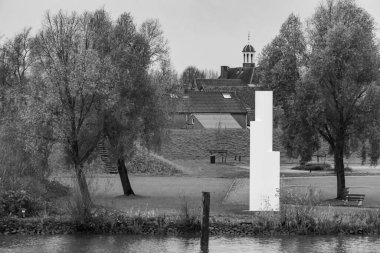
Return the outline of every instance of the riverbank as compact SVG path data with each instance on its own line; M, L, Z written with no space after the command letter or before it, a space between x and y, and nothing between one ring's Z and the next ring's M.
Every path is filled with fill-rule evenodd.
M126 235L119 234L115 235L48 235L42 236L24 235L0 236L0 247L3 252L20 252L27 253L44 252L49 253L76 252L81 253L91 252L114 253L136 252L141 253L164 252L192 252L205 252L201 250L199 237L187 236L165 236L143 235ZM380 241L378 236L334 236L329 235L325 236L268 236L246 237L220 236L211 236L209 240L209 245L207 252L212 253L253 252L259 252L272 253L287 252L308 253L312 252L325 253L337 252L354 253L370 253L377 252L380 247Z
M87 217L76 217L72 214L66 215L71 210L66 211L71 197L66 197L54 201L63 212L58 216L50 217L44 215L39 218L12 218L8 217L0 220L0 234L36 234L40 235L49 234L100 234L177 235L185 235L198 236L200 229L200 208L202 191L211 192L210 235L243 236L293 235L321 235L354 234L379 235L380 225L380 213L378 208L333 207L320 202L333 197L336 190L334 184L335 177L291 178L281 178L281 212L252 212L242 211L248 209L248 178L216 178L188 176L161 176L131 175L130 179L136 195L130 196L121 195L122 187L118 175L102 174L89 174L87 178L92 198L97 207ZM367 195L363 205L378 207L377 201L378 177L347 177L347 185ZM52 178L71 188L75 188L75 178L71 175L58 175ZM215 166L213 173L228 168Z
M227 235L232 236L262 236L285 235L373 235L380 235L380 209L372 209L352 208L350 212L342 212L332 207L320 207L304 205L300 206L292 205L281 205L281 212L245 212L244 214L227 216L210 216L210 235L215 236ZM91 211L91 216L80 222L69 216L59 216L39 218L19 218L13 217L0 219L0 235L18 234L37 235L60 234L110 234L157 235L185 235L198 236L200 232L200 222L199 215L192 214L184 206L184 210L179 210L177 215L158 215L142 212L133 216L112 209L98 208Z

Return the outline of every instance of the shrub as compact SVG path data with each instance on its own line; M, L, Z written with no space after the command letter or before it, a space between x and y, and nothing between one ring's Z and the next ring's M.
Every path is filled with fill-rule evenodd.
M344 168L344 170L348 172L352 172L354 170L352 168L347 166L347 167Z
M178 221L180 230L184 232L196 231L199 230L200 226L200 221L198 218L190 208L190 205L186 197L183 197L181 203L179 210L179 214Z
M300 205L315 206L321 203L322 202L322 198L321 191L316 189L311 186L310 186L305 190L301 190L291 189L283 187L281 187L280 198L281 205L282 204L289 204Z
M6 191L16 191L23 190L34 196L40 196L45 194L46 192L45 186L41 183L41 181L33 177L27 176L23 177L9 177L3 180L2 188Z
M67 209L72 219L77 226L82 226L87 223L91 220L93 216L91 212L91 205L84 202L78 189L75 189L71 199L68 200L67 205Z
M1 201L1 216L14 215L21 216L22 212L22 209L25 209L25 216L28 217L35 216L41 211L46 209L48 203L41 198L40 197L36 197L30 194L23 190L19 190L15 191L9 190L2 193L0 201Z
M290 168L293 170L297 170L314 171L323 171L332 170L331 165L329 164L325 164L309 163L310 164L301 165L296 167Z
M5 179L7 180L2 180L2 189L5 191L11 190L12 191L16 191L23 190L35 197L43 197L44 199L51 200L51 199L65 196L69 193L70 189L69 187L65 186L60 183L56 181L50 181L46 179L40 179L33 177L14 177L10 178Z
M23 177L13 176L9 176L1 179L1 185L3 190L5 191L12 190L10 191L24 190L34 195L40 195L45 194L46 190L39 180L33 177L27 176Z
M43 196L47 199L51 199L56 198L63 197L68 195L70 191L70 188L67 186L61 184L60 182L56 181L51 181L44 179L42 182L44 185L46 189L46 194Z
M128 172L134 174L140 174L161 175L173 175L181 173L176 167L168 163L157 158L146 151L138 151L133 157L131 161L127 165Z

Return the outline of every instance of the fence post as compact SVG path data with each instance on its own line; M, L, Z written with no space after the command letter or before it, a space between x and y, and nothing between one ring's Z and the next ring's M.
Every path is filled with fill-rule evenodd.
M203 251L208 250L209 236L209 223L210 203L210 193L208 192L202 192L202 212L201 231L201 250Z

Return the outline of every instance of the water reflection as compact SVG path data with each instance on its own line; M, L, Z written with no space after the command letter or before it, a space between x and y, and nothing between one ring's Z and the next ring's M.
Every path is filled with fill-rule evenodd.
M199 238L167 237L132 236L120 235L107 236L95 235L70 235L48 236L0 236L0 252L7 252L95 252L140 252L144 253L153 252L166 252L170 253L185 252L204 253L200 249ZM336 236L293 236L291 237L265 237L245 238L223 237L211 237L210 239L208 252L212 253L237 252L328 252L345 252L349 253L358 252L380 252L380 237Z

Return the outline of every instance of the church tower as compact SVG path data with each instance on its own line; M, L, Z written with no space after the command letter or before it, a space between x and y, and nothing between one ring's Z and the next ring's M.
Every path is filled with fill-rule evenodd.
M251 44L250 43L250 34L248 34L248 44L244 46L243 51L242 51L244 59L243 62L243 67L246 68L250 68L255 67L254 59L255 57L255 50Z

